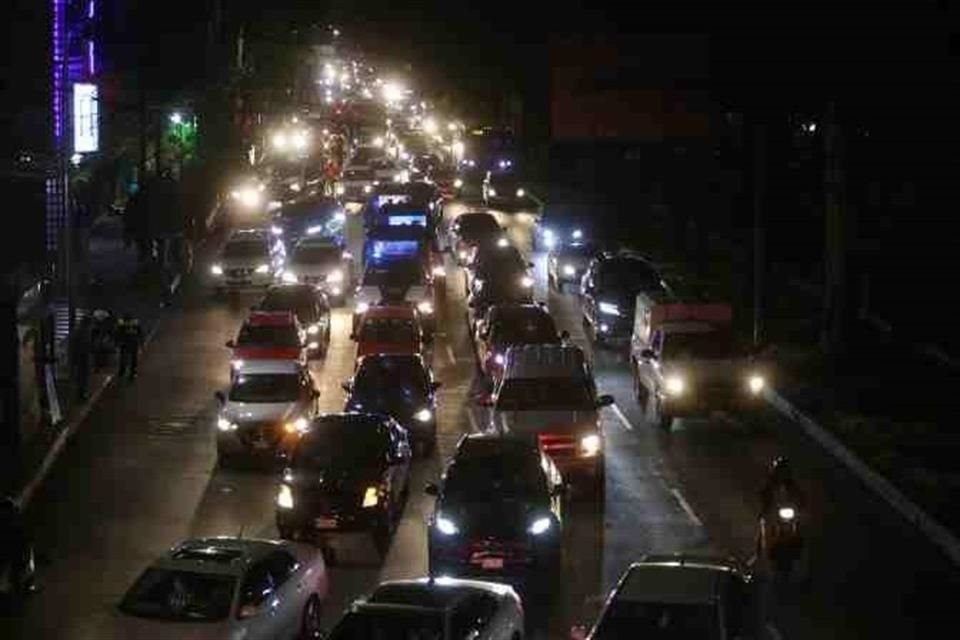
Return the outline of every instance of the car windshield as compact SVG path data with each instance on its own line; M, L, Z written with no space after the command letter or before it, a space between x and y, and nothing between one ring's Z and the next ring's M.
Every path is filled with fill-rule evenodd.
M598 253L597 247L593 245L568 245L557 251L558 255L561 259L580 260L590 259Z
M510 379L504 382L497 399L496 409L500 411L584 411L596 409L593 391L584 380L567 377L550 377L548 378L520 378Z
M260 305L260 309L267 311L291 311L302 321L314 321L315 310L314 306L315 302L314 294L309 292L297 292L293 291L287 292L278 292L270 292Z
M631 639L641 637L656 640L707 640L720 639L716 609L711 604L659 603L615 600L608 609L599 624L593 637L599 640L608 640Z
M313 245L311 246L301 246L296 248L292 257L292 262L298 264L329 264L340 260L342 254L340 248L334 245Z
M359 340L365 342L408 343L416 341L418 337L416 324L411 318L366 318L360 330Z
M403 401L407 403L421 403L427 395L427 377L422 365L415 357L404 358L377 358L364 360L357 373L354 382L354 392L359 396L387 401Z
M303 436L295 451L291 466L298 469L326 469L336 467L365 467L382 459L386 452L384 438L379 429L368 421L361 424L355 419L323 419L317 423L313 429Z
M222 257L226 259L267 258L269 254L266 244L261 241L230 241L224 247Z
M525 270L528 268L527 261L520 252L513 248L488 247L482 250L478 251L474 260L474 264L478 274L483 273L502 273L506 271L519 270Z
M744 350L743 346L735 337L731 331L711 331L707 332L685 333L667 333L664 338L661 358L665 360L684 359L724 359L735 358L743 354Z
M253 325L247 324L242 327L235 345L240 348L249 347L285 347L292 348L300 346L300 338L294 325Z
M397 609L393 610L363 610L349 612L334 629L328 637L328 640L441 640L445 637L443 614L439 611Z
M400 260L381 265L371 266L364 272L364 285L379 286L412 286L419 283L423 276L422 269L419 261L411 260Z
M662 290L661 276L651 266L641 260L616 260L602 266L600 277L600 288L624 292L630 294L642 291L654 292Z
M122 600L119 608L128 615L174 621L198 621L211 622L223 620L229 615L237 580L234 576L176 570L150 568L145 571Z
M493 344L498 345L529 344L539 344L560 342L553 319L545 313L535 312L496 320L491 328L490 339Z
M372 180L374 176L372 171L365 169L347 169L344 173L344 179L356 181L359 180Z
M260 403L267 403L294 402L298 400L302 391L300 377L294 374L251 374L238 376L232 384L229 394L229 400L235 402Z
M489 214L483 213L479 214L465 214L460 216L457 220L458 235L465 240L474 240L495 233L501 232L501 229L495 218Z
M534 457L517 454L505 455L480 455L456 460L449 470L444 485L444 498L456 502L486 502L492 499L519 498L530 500L545 499L547 495L545 476L538 460Z

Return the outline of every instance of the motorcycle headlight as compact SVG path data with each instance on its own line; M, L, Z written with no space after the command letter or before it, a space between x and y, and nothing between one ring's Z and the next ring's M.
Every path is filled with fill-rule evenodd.
M454 180L453 184L454 188L458 189L463 187L463 183L462 179L458 178Z
M344 274L342 270L337 269L330 272L327 276L327 282L336 283L342 282L344 279Z
M225 432L234 431L237 429L237 425L224 417L220 416L217 420L217 427L219 431Z
M300 417L295 420L285 424L285 431L288 433L304 434L309 428L309 422L305 417Z
M379 502L379 492L377 486L368 486L365 491L362 502L362 508L371 508L376 506Z
M231 360L231 366L236 370L240 369L244 364L244 360L240 359L235 359Z
M552 526L552 520L548 517L542 517L534 520L528 528L528 532L534 536L538 536L543 534L550 530Z
M681 395L685 389L685 382L683 378L678 375L671 375L666 378L665 385L668 392L672 395Z
M505 358L503 354L498 353L494 355L493 360L497 365L502 366L505 364Z
M575 240L581 240L583 235L581 230L579 229L575 229L572 233L572 238Z
M294 500L291 488L285 484L281 484L277 495L276 502L277 506L282 509L294 509Z
M778 511L778 515L782 520L787 521L791 521L796 517L795 509L791 507L781 507Z
M568 264L563 266L563 275L570 277L575 276L576 270L574 266Z
M599 434L590 434L582 437L579 444L581 455L588 457L596 456L601 451L602 443Z
M516 196L517 198L521 198L525 197L526 193L524 189L519 187L516 191Z
M462 250L458 252L458 256L461 261L466 261L468 257L468 252Z
M341 183L337 183L335 187L335 194L338 195L343 195L345 192L345 188L343 184Z
M278 226L274 225L272 226L271 227L271 233L278 236L283 234L283 228Z
M765 380L762 376L758 375L751 375L748 380L748 387L751 393L755 395L760 393L764 389L766 384Z
M256 267L256 273L261 274L265 274L269 272L269 264L261 264Z
M455 535L459 533L459 529L454 522L454 521L442 515L438 515L435 520L435 526L438 531L443 534L449 536Z
M415 413L414 417L417 421L426 423L432 419L433 415L432 411L427 408L423 408Z
M311 324L307 329L307 333L311 335L317 335L319 332L320 328L318 324Z
M434 309L432 303L428 301L424 300L417 304L417 308L419 312L427 315L432 314Z
M520 283L523 288L529 288L533 287L534 283L534 279L532 277L524 275L520 280Z
M211 266L211 274L219 276L223 274L223 270L222 266L218 264L215 264Z
M621 312L618 305L609 302L605 302L601 301L598 306L601 314L609 315L614 316L620 316Z
M361 302L356 305L355 313L359 315L366 313L369 309L369 303Z
M497 193L495 189L493 188L489 188L488 191L488 196L491 197L496 197L497 195Z
M288 283L297 283L297 277L295 273L289 270L284 271L282 278L283 282Z

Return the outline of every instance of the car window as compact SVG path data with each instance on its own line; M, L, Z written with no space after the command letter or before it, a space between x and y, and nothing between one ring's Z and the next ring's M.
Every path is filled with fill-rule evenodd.
M585 411L596 410L594 391L590 382L582 378L566 378L552 377L550 378L518 378L505 381L498 395L496 406L497 411L527 411L536 410L545 411L549 410L560 411Z
M469 638L482 632L492 620L498 608L498 601L491 594L477 594L465 599L453 614L451 622L453 638Z
M249 606L259 606L274 592L275 586L268 562L264 560L253 565L245 575L241 589L240 600L240 607Z
M418 341L418 332L415 322L408 318L365 318L360 331L360 340L366 342L408 343Z
M256 347L260 346L267 347L301 347L300 337L295 325L257 325L245 324L241 329L236 342L238 347Z
M222 257L230 259L239 259L263 257L268 256L269 252L266 243L261 241L231 241L226 244L223 250Z
M215 621L228 617L237 579L228 575L150 568L145 571L122 600L119 608L126 614L139 617L181 621Z
M295 572L299 567L299 563L293 555L284 550L279 550L274 552L267 558L268 568L275 588L279 587L287 581Z
M296 374L242 374L235 379L229 391L229 399L233 402L270 403L289 402L295 402L300 399L305 392L305 381Z
M716 606L711 603L667 603L645 602L615 599L601 618L593 637L599 640L617 640L623 638L650 638L676 640L688 640L715 639L719 638L717 623Z

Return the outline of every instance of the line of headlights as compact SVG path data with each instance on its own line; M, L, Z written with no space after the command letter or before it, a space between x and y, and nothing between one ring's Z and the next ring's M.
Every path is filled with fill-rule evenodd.
M680 374L675 373L664 376L664 386L668 395L673 396L681 396L687 391L688 385L687 378ZM761 374L751 374L745 379L744 384L745 388L753 395L759 395L766 387L766 380Z

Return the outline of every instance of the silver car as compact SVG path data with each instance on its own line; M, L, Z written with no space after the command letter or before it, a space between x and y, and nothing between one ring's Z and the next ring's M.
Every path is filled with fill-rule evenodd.
M353 603L328 636L326 640L342 640L366 638L389 638L397 640L449 640L467 638L478 640L521 640L524 636L524 618L520 598L511 586L483 581L437 577L383 582L370 595Z
M286 542L226 537L214 537L186 541L174 547L144 571L122 599L111 635L104 637L158 639L169 638L203 640L266 640L319 637L320 632L320 611L328 589L328 580L322 554L313 547Z
M265 231L257 229L235 231L225 244L217 261L211 265L210 270L213 286L218 291L266 287L273 283L283 261L283 257L277 245Z

